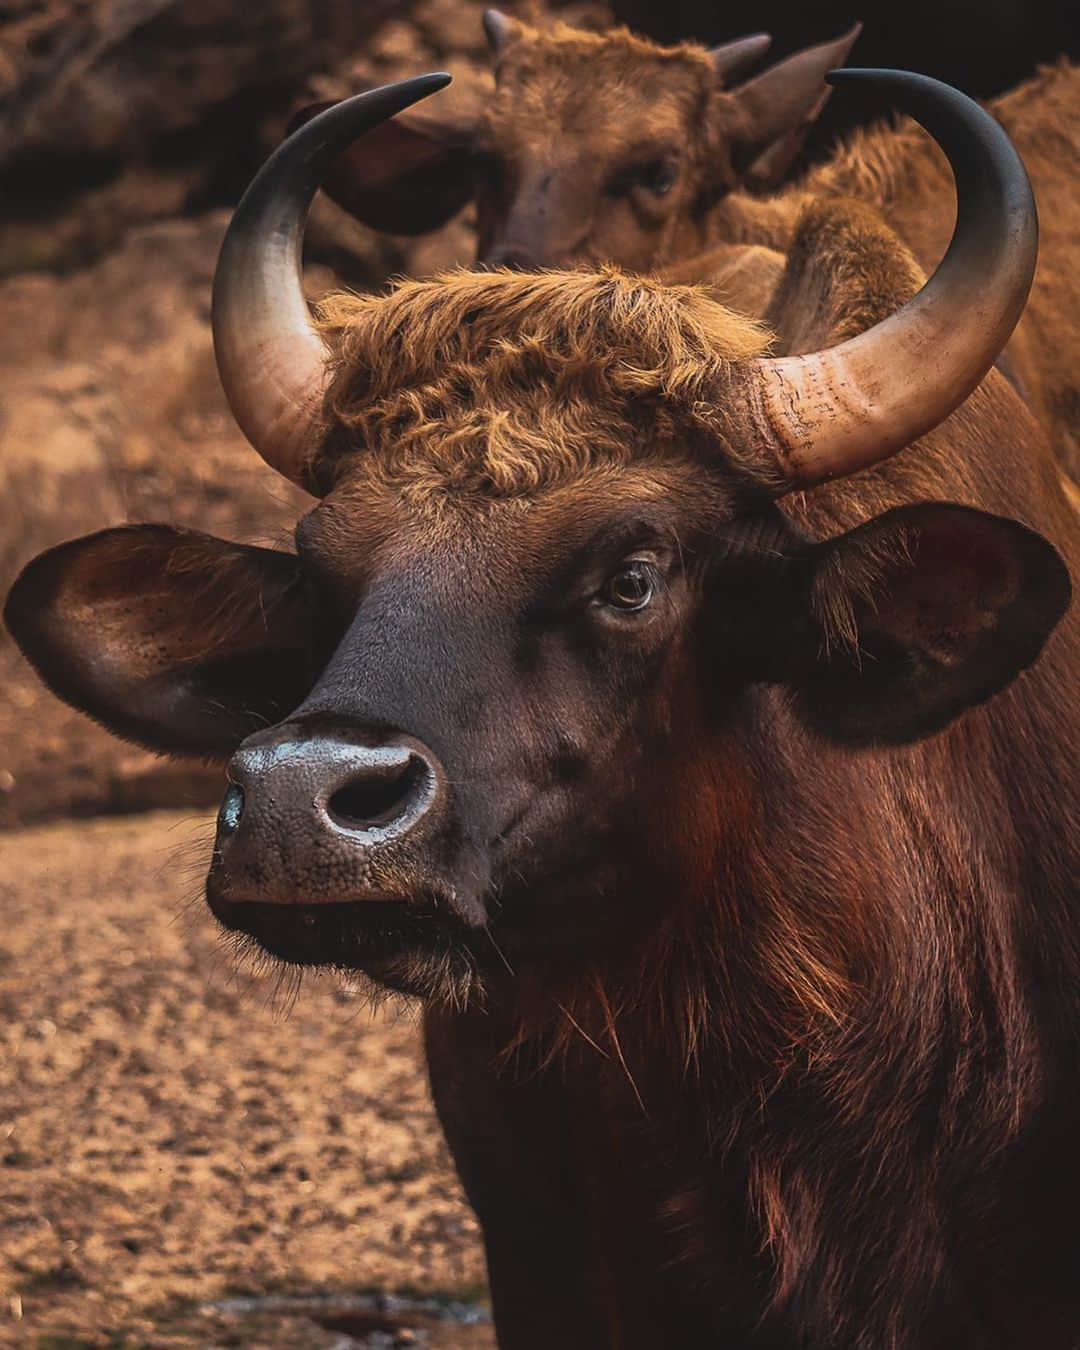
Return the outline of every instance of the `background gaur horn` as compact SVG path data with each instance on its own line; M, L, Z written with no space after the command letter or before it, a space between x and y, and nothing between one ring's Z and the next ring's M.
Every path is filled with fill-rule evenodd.
M846 69L829 74L831 84L864 83L887 95L935 138L951 163L957 190L957 216L952 240L940 266L919 293L888 319L829 350L757 362L759 434L786 491L846 475L884 460L939 424L969 395L996 360L1020 317L1034 276L1038 242L1037 214L1029 179L1020 157L1000 126L972 100L955 89L926 76L900 71Z
M516 20L494 8L489 8L483 12L482 23L491 52L498 59L521 32L520 24Z
M716 73L726 85L733 77L753 64L768 50L772 43L772 36L767 33L755 33L711 48L710 53Z
M253 180L232 217L220 251L213 286L212 319L215 354L223 387L238 424L259 454L277 471L314 492L307 473L326 383L326 350L314 327L302 288L301 259L303 227L312 199L333 160L360 135L451 82L448 73L433 73L385 86L338 103L298 129L270 157Z

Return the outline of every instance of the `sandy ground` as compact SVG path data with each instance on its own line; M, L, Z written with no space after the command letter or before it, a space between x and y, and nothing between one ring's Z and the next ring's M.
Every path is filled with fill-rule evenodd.
M400 1013L371 1014L357 993L308 975L299 987L274 972L239 970L200 899L200 876L213 830L208 818L161 814L27 829L0 836L0 1226L0 1343L49 1350L96 1346L211 1346L494 1345L489 1327L363 1335L381 1324L348 1298L366 1290L483 1301L483 1265L476 1225L460 1194L428 1100L414 1019ZM323 1326L300 1314L308 1296L322 1296Z

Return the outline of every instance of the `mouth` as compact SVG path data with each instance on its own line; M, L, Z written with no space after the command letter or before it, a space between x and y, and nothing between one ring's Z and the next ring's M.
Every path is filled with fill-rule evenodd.
M360 974L389 989L409 995L463 1003L463 991L478 991L492 976L513 975L519 964L576 950L581 917L582 876L575 862L553 870L539 887L534 880L525 890L497 883L472 895L457 888L447 893L427 887L410 894L365 892L363 899L291 901L287 893L271 899L243 898L216 859L205 884L208 906L222 927L275 959L292 966ZM524 810L510 820L492 843L497 847L513 836ZM559 922L570 910L577 923ZM557 937L565 926L566 943Z
M380 978L384 969L409 961L465 955L468 929L431 901L418 912L417 906L394 899L372 899L305 905L264 902L228 901L216 886L208 884L207 899L212 913L228 931L254 939L267 953L288 964L362 972Z

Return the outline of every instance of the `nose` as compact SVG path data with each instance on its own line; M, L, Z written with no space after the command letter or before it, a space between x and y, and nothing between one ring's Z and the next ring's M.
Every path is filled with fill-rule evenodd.
M408 846L433 818L445 790L442 770L434 756L420 743L404 736L364 745L345 738L346 734L306 734L302 729L286 727L250 737L235 754L228 768L229 783L218 818L217 856L233 877L237 899L250 890L253 899L275 899L279 887L295 900L298 890L313 900L347 875L362 880L377 857Z
M498 245L491 250L484 261L491 266L503 267L513 270L535 270L542 265L531 251L522 246L512 245Z
M418 743L399 740L372 746L319 737L311 739L274 739L264 743L254 738L237 751L229 767L230 788L222 809L222 828L228 834L270 812L284 824L313 825L320 832L370 846L407 835L432 807L439 779L431 758Z

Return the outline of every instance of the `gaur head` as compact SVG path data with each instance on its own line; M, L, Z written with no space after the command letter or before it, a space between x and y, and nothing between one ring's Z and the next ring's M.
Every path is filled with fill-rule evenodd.
M922 77L875 73L880 84L933 131L955 161L960 207L956 237L937 275L889 319L821 353L771 358L763 331L695 289L600 273L460 272L372 297L332 296L314 324L299 286L302 218L319 179L342 145L441 83L429 76L355 98L306 125L269 160L238 209L222 249L213 304L221 376L241 427L268 462L320 498L296 529L296 553L247 547L159 524L110 530L60 546L29 564L7 603L9 627L51 687L122 735L165 751L213 757L229 767L207 895L218 919L288 961L357 968L400 990L454 998L485 970L576 960L658 922L662 899L686 883L685 858L722 857L724 831L740 828L748 698L777 689L812 743L854 751L924 738L999 690L1034 659L1068 603L1068 575L1052 546L1021 524L965 507L926 502L896 507L830 539L806 538L776 504L781 496L876 464L939 424L988 370L1023 307L1035 260L1034 209L1022 166L1001 130L970 101Z
M859 32L858 25L841 38L795 54L753 78L736 82L770 45L767 34L751 35L710 51L688 43L666 49L619 28L599 35L560 24L539 30L489 9L484 19L495 61L495 87L489 96L445 101L393 121L346 151L326 176L329 196L367 224L392 233L417 234L435 229L471 199L477 203L479 261L526 269L612 262L641 271L685 253L701 251L699 233L710 206L737 186L768 187L783 178L829 94L824 74L844 61ZM305 109L299 121L331 106L322 102Z

